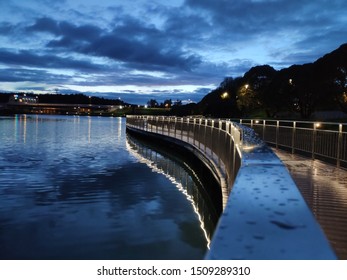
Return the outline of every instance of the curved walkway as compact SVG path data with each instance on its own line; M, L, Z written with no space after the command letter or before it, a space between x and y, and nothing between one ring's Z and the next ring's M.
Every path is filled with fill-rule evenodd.
M307 203L323 229L330 243L339 259L347 259L347 170L336 167L317 160L310 159L297 155L293 155L285 151L273 149L274 151L287 167L289 171Z
M282 161L263 143L251 129L235 125L229 121L203 119L142 116L127 116L127 129L138 133L161 138L165 141L176 143L181 146L186 146L189 152L193 150L218 169L227 167L224 176L222 171L217 176L221 182L230 181L232 188L212 239L210 249L205 258L210 259L295 259L324 260L336 258L328 241ZM216 155L217 162L213 161Z

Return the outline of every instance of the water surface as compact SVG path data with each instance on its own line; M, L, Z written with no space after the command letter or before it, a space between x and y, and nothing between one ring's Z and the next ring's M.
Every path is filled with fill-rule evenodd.
M149 165L138 157L127 141L125 130L125 119L117 118L58 116L38 116L18 115L14 117L0 117L0 259L203 259L207 246L207 240L198 215L191 202L173 179Z

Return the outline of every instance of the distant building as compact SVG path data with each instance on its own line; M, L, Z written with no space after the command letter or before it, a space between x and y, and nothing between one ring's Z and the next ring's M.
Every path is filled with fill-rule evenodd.
M28 96L25 94L15 94L11 96L10 95L9 102L7 103L12 104L16 104L20 103L25 104L34 104L38 103L38 97L36 96Z

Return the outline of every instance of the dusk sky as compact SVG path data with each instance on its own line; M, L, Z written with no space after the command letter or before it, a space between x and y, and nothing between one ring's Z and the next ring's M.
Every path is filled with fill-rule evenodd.
M291 65L313 62L324 54L332 51L347 41L347 0L158 0L0 0L0 91L33 91L39 93L55 92L70 93L80 92L110 98L120 98L126 102L144 104L152 98L162 101L169 98L174 99L200 101L202 97L212 89L216 88L226 76L239 77L253 66L268 64L278 70Z

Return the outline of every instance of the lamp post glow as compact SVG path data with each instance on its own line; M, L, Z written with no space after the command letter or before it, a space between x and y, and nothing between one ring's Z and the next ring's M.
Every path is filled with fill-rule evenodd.
M222 99L226 99L228 96L229 98L229 96L228 92L224 92L221 96Z

